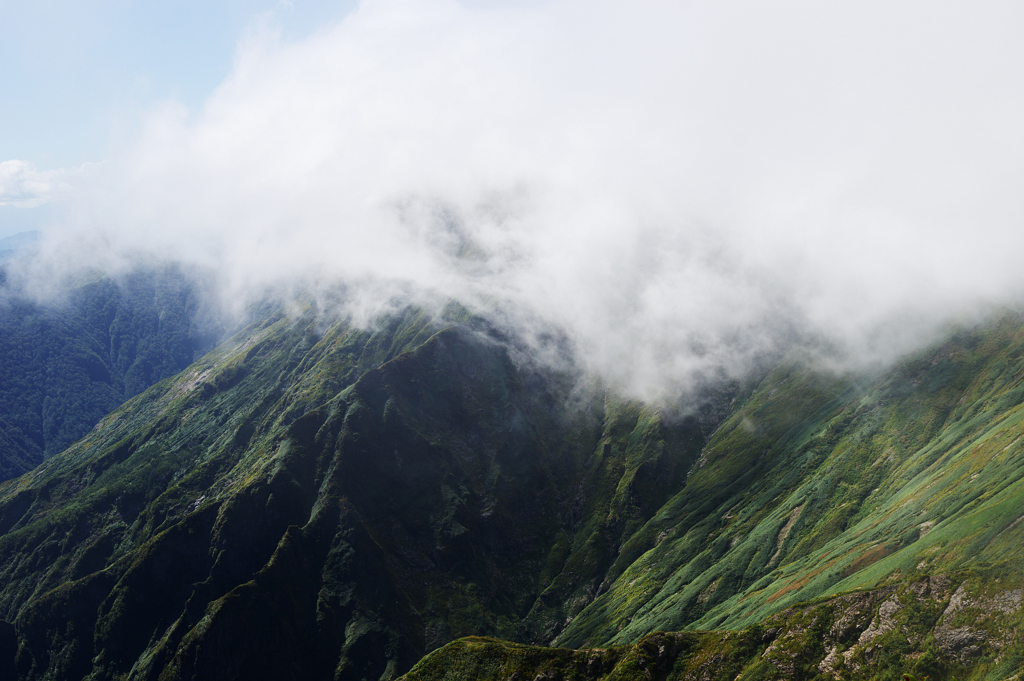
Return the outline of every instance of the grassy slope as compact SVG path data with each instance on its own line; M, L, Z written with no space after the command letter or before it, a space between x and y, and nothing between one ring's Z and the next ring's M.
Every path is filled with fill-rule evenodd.
M703 655L725 655L719 662L760 679L789 667L759 663L775 640L807 641L835 611L785 610L797 603L854 589L907 588L927 575L998 573L1007 585L1021 580L1024 331L1018 318L966 332L874 379L824 376L794 364L782 365L754 386L722 392L703 414L676 419L563 375L513 365L504 347L456 308L438 320L410 310L367 332L310 318L273 318L242 333L174 378L163 381L102 420L87 437L29 474L0 486L0 616L14 623L14 634L0 622L0 665L15 666L20 679L112 678L391 678L409 668L424 652L470 634L572 646L634 646L653 630L743 629L746 634L673 634L691 653L673 652L700 679ZM906 654L944 655L934 610L953 601L947 588L923 621L907 600L907 626L918 641ZM799 667L810 677L828 651L823 642ZM999 664L980 648L964 663L983 671ZM857 664L890 664L865 647L850 658ZM859 621L861 634L881 611L880 594ZM721 412L729 416L710 437Z
M558 632L566 602L588 603L624 538L643 525L678 485L706 439L695 417L664 423L656 411L607 397L595 386L581 389L572 378L514 366L502 347L454 309L442 320L409 311L368 332L304 318L273 318L240 334L173 379L163 381L103 419L87 437L26 475L0 487L0 614L14 623L19 647L11 660L20 678L252 678L375 678L404 672L425 652L458 636L481 633L523 640L545 639Z
M813 678L826 672L838 678L895 678L912 668L936 677L1004 679L1024 668L1020 588L1024 580L1024 334L1020 318L1007 316L992 326L969 330L873 379L822 376L794 365L772 372L712 437L684 487L627 541L608 575L607 589L583 609L554 641L563 646L625 646L621 655L634 655L648 633L661 630L743 630L735 635L750 644L721 656L722 634L695 633L683 655L654 674L656 678ZM456 652L467 661L449 660L452 672L428 671L439 662L428 657L409 679L457 678L464 665L482 664L464 649L454 648L437 658ZM621 669L590 673L576 661L557 672L567 678L635 678ZM528 677L567 654L531 652L533 662L504 669ZM848 651L848 664L826 669L820 666L830 651ZM872 640L870 626L880 627L891 610L895 623L885 636ZM930 574L947 586L928 595L913 586L928 582ZM951 607L958 584L964 585L968 608ZM857 598L837 595L862 592L869 605L855 609ZM845 639L829 627L846 617ZM893 588L900 592L887 611L880 609ZM794 605L821 598L819 607Z
M780 369L769 376L712 439L684 489L666 504L627 544L626 566L609 590L582 612L556 641L565 645L628 643L655 629L738 628L750 625L792 603L849 590L872 587L892 579L1006 561L1020 561L1024 526L1017 522L1024 510L1024 337L1019 320L1007 318L993 327L968 331L871 382L821 377L803 369Z
M938 681L956 678L980 681L1017 681L1024 669L1024 612L1020 574L990 569L913 579L869 591L857 592L788 608L742 630L651 632L632 644L579 649L535 647L476 637L458 640L422 659L402 681L466 681L480 679L557 679L575 681L903 681L905 673Z

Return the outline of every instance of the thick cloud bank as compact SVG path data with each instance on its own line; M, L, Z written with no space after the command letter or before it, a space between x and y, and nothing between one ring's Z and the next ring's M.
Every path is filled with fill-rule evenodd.
M794 342L815 343L853 362L875 361L907 350L941 325L998 305L1017 304L1024 287L1024 125L1024 6L1017 2L855 1L535 2L512 6L439 0L367 0L345 20L298 43L285 43L264 27L241 42L234 71L197 113L171 102L149 115L140 138L89 176L51 248L107 267L154 255L214 269L225 297L239 301L275 286L345 281L361 301L394 294L453 296L477 309L495 309L533 330L556 323L591 366L641 396L671 394L700 374L740 371L753 355Z

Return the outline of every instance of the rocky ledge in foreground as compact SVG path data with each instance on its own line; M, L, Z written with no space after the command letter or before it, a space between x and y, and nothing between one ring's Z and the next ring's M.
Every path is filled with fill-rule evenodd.
M481 680L535 681L632 680L643 681L868 680L902 679L905 672L939 681L946 679L1013 680L1024 678L1024 590L1018 581L995 569L948 575L928 576L867 591L850 593L790 608L742 631L714 631L654 632L629 645L575 650L522 645L490 638L472 637L457 640L425 657L401 681L458 681Z

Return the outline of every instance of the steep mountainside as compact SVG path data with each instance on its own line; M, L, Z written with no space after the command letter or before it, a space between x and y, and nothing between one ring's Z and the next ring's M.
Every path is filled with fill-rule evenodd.
M0 619L0 670L21 679L388 679L406 672L424 654L460 636L485 635L526 643L595 648L579 653L473 639L442 648L418 665L409 678L468 678L485 669L514 678L797 678L892 678L909 666L935 677L1007 678L1024 657L1020 630L1024 576L1024 323L1016 317L967 331L875 378L825 375L790 361L745 384L722 387L688 412L674 413L617 398L594 381L513 360L501 336L454 306L438 319L410 309L365 331L310 315L271 317L245 330L176 376L155 385L105 418L86 437L22 477L0 485ZM656 630L713 630L647 637Z
M158 272L136 273L115 281L102 276L70 288L59 300L42 304L3 285L3 274L0 270L0 481L21 474L74 442L119 404L159 380L177 373L213 346L220 332L215 324L203 322L200 301L193 285L177 272L171 269Z
M1024 671L1024 416L1024 331L1019 317L1007 317L990 327L965 331L873 380L825 377L793 365L774 370L717 431L691 472L685 486L627 541L592 601L576 611L553 643L574 647L630 644L657 630L744 629L728 646L719 635L701 635L659 662L659 678L699 679L900 678L904 670L941 677L1005 679ZM466 645L427 659L413 678L460 678L437 673L446 655L459 654L462 667L483 664ZM578 674L578 678L641 678L642 669L628 667ZM526 669L554 663L562 653L533 653ZM818 598L821 606L783 608ZM499 655L488 643L482 656Z
M773 371L715 435L682 490L629 542L609 576L609 589L587 607L557 639L565 644L631 641L654 629L741 627L752 624L788 604L854 589L868 588L895 577L935 573L1020 559L1024 528L1018 521L1024 512L1024 335L1018 317L988 328L965 332L870 382L827 379L792 366Z
M582 602L612 563L620 545L682 484L707 435L696 416L665 423L659 413L582 388L569 378L513 365L504 346L475 325L435 320L411 311L369 333L338 324L325 329L315 318L274 319L244 332L178 376L155 386L106 418L85 438L0 491L0 612L17 630L16 662L19 678L211 678L377 678L403 672L426 652L458 636L483 633L525 640L548 640L567 600Z

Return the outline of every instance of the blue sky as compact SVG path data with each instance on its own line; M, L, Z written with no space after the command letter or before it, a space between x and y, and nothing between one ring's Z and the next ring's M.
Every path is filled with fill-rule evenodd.
M299 38L321 26L342 17L355 4L353 0L296 0L288 4L272 0L190 0L170 2L151 0L1 0L0 5L0 89L5 103L0 109L0 159L27 159L41 169L70 167L101 159L118 126L129 124L135 112L161 99L174 98L191 107L197 107L229 72L237 42L249 25L263 18L279 26L286 37Z
M0 0L0 162L16 159L33 164L38 171L72 168L105 159L111 148L133 135L139 116L162 100L173 99L195 111L230 71L238 42L254 25L267 24L279 30L285 40L297 40L344 17L355 5L357 0L178 0L171 2L152 0ZM0 237L43 224L52 213L52 207L19 207L0 204Z

